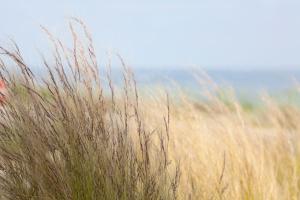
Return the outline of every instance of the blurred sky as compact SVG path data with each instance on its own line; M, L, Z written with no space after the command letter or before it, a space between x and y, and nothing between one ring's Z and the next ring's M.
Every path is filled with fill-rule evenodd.
M39 63L37 49L42 50L46 49L47 41L39 27L40 23L45 26L53 33L64 39L69 38L68 27L68 17L78 17L85 21L94 36L95 43L99 54L107 50L118 51L132 67L167 67L195 65L204 68L213 68L224 69L235 68L239 69L264 68L274 68L278 69L289 68L300 68L300 0L294 0L163 0L111 0L107 1L97 0L0 0L0 44L5 44L9 37L14 38L20 45L28 61L35 64Z

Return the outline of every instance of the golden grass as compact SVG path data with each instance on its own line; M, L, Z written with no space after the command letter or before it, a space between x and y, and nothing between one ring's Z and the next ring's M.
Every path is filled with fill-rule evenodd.
M22 73L17 79L8 69L7 64L1 62L1 77L5 79L10 88L10 101L1 109L0 132L0 191L1 199L165 199L239 199L243 200L258 199L300 199L300 153L299 148L300 108L290 105L281 105L269 98L264 98L264 106L257 112L250 112L242 107L240 103L233 98L225 103L211 93L206 94L208 98L207 103L189 99L189 95L177 95L177 100L158 90L151 94L139 95L133 75L123 62L124 70L124 81L123 88L117 88L111 80L109 67L106 76L98 77L98 67L91 38L84 25L83 28L87 41L81 42L71 22L71 27L74 46L69 49L48 33L54 45L54 66L44 62L49 77L40 84L23 59L17 47L13 50L1 49L5 59L11 59ZM109 90L108 95L104 90L103 84L107 84ZM65 74L66 69L70 70L71 76ZM77 19L76 23L83 24Z
M298 107L290 105L280 105L270 99L266 99L263 108L258 112L254 113L243 109L241 105L233 100L233 106L229 106L213 96L209 104L203 104L200 109L198 103L186 98L170 104L170 154L173 159L180 160L181 176L179 188L179 199L299 199L299 177L300 173L299 146L299 131L300 125L299 117L300 111ZM161 111L165 109L162 106L163 98L155 97L152 102L144 102L145 116L149 125L159 124Z

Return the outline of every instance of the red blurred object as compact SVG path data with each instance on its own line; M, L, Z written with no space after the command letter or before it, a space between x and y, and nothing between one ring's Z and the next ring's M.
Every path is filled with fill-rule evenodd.
M5 82L2 80L0 80L0 104L3 104L5 102L6 98L7 88Z

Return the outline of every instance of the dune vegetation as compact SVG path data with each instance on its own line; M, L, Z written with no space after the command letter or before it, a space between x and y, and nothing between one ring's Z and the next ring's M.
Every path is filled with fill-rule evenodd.
M219 89L208 79L205 80L214 87L202 91L205 100L196 100L178 89L176 98L162 87L150 92L142 92L137 86L133 73L119 55L118 57L123 68L123 82L122 86L114 84L109 63L105 68L105 73L100 73L91 36L82 22L75 20L70 23L73 46L68 47L45 30L53 44L53 56L51 60L43 58L43 65L48 76L38 77L26 63L17 45L13 43L13 47L0 47L1 57L1 76L7 86L6 102L1 106L0 128L0 199L23 200L35 199L58 200L118 199L122 200L145 199L202 199L206 200L223 199L260 200L271 199L300 199L300 110L296 105L281 104L266 96L262 100L262 106L258 109L249 109L241 104L233 95L224 101L214 92ZM79 37L74 28L79 25L85 37Z

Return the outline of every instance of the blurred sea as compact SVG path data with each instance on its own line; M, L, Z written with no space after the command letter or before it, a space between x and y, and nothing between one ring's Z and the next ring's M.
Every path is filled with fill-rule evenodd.
M201 95L201 90L206 87L210 87L212 83L205 83L206 75L222 90L227 91L225 90L233 89L236 95L240 99L256 100L264 94L267 94L277 99L282 100L300 101L300 70L205 70L205 75L203 75L203 71L195 71L180 69L138 69L134 71L137 82L140 86L145 86L162 85L168 88L173 88L178 84L182 89L195 95ZM204 80L204 84L199 82L199 79Z

